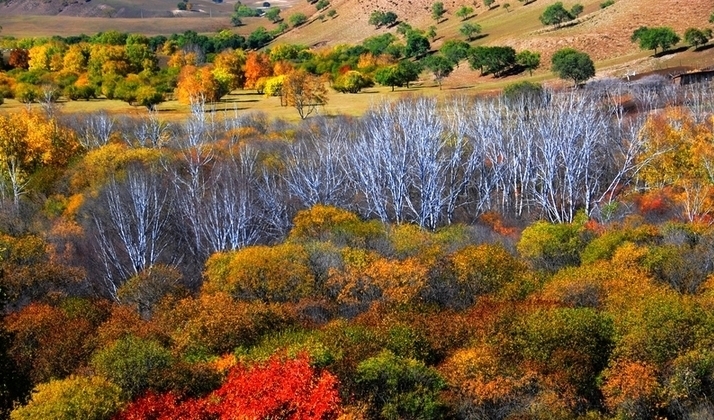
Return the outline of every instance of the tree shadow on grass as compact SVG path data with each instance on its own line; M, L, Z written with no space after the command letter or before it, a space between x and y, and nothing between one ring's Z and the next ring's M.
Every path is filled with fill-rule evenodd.
M678 48L665 50L653 55L653 57L658 58L659 58L683 52L689 49L689 47L687 46L683 46Z
M714 43L710 44L706 44L694 49L693 51L696 52L701 52L706 51L710 49L714 48Z

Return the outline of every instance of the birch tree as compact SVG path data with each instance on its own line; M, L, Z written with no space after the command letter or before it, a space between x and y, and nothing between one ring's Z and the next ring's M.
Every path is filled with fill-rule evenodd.
M172 242L169 227L169 210L173 204L166 187L157 173L137 166L128 170L124 180L113 178L102 192L94 209L89 213L94 228L96 254L104 270L106 289L112 297L117 299L117 291L123 282L160 262L174 263L180 260L180 255L168 255L167 249Z

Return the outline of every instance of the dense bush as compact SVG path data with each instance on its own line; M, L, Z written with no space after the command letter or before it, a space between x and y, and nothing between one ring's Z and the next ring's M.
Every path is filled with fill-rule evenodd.
M32 398L27 405L19 407L12 412L10 418L14 420L27 420L44 419L73 420L81 418L91 420L108 420L119 410L124 402L124 395L119 387L103 378L96 376L91 377L73 376L62 380L55 380L39 385L33 393Z

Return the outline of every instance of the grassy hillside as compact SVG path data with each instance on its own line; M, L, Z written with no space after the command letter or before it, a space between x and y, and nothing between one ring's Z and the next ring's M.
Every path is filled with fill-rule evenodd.
M704 68L714 65L714 48L704 48L694 52L682 42L670 53L655 57L651 51L642 51L630 39L633 30L641 26L671 26L681 36L688 27L706 28L713 26L707 21L714 8L709 0L692 0L683 5L680 1L616 0L612 6L602 9L599 0L583 0L584 10L575 25L557 29L543 26L538 18L555 0L538 0L526 5L515 0L506 9L504 0L497 2L489 10L479 0L476 4L457 0L444 0L446 13L438 25L431 17L432 0L410 0L401 2L385 0L332 0L328 9L318 12L314 4L299 0L277 0L270 5L281 7L286 22L293 13L303 13L308 16L308 22L300 27L291 29L273 41L272 45L287 43L307 45L317 50L331 48L340 44L356 44L369 37L390 31L396 34L396 27L377 29L367 23L372 10L394 11L401 21L421 30L435 25L437 36L431 43L432 50L438 50L446 39L465 38L458 31L465 22L455 14L459 7L469 4L475 11L466 21L483 27L483 36L470 44L475 45L509 45L519 51L526 49L541 53L541 67L531 75L523 74L499 78L485 77L463 65L444 81L443 90L439 90L425 72L417 89L402 89L401 93L426 93L440 95L460 93L465 89L480 91L498 90L515 81L528 80L549 84L560 84L549 68L551 54L560 48L571 47L587 52L596 63L597 77L618 77L673 68ZM111 29L150 35L178 33L189 29L204 33L214 33L219 30L229 28L236 33L247 36L261 25L271 30L278 26L263 17L243 19L244 26L233 28L229 19L236 1L216 3L210 0L194 0L193 12L177 12L175 3L167 1L140 2L136 0L94 0L69 4L58 14L50 15L57 0L47 0L40 8L35 0L8 0L0 5L1 34L15 37L90 34ZM356 96L330 92L329 104L324 111L329 114L359 114L380 96L390 94L389 89L375 88ZM227 106L238 104L239 109L262 111L292 119L291 111L265 100L252 98L248 101L240 100L246 95L236 95L237 99L229 97ZM183 113L181 105L167 102L160 109ZM262 6L263 2L252 0L244 3L256 7ZM569 9L575 2L564 1L564 6ZM335 10L335 17L326 17L329 10ZM77 104L67 104L67 109L76 108ZM107 12L104 16L96 12L101 9ZM14 107L11 100L4 107ZM155 17L163 14L174 17ZM128 108L118 104L117 109Z

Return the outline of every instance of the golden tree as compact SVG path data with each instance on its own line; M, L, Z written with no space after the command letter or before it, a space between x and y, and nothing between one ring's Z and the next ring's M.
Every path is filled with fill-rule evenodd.
M227 93L226 89L219 82L214 75L210 67L205 67L197 68L193 66L184 66L180 72L177 84L176 91L179 102L186 104L190 104L197 101L216 102Z
M319 106L324 105L327 101L327 91L325 87L324 82L320 77L313 75L303 70L297 70L286 75L283 84L282 93L285 103L296 108L301 118L304 119L317 110Z
M681 110L671 109L666 112L650 117L643 129L643 134L647 140L645 149L639 158L643 167L640 174L641 179L651 188L664 188L672 190L675 199L681 206L683 215L689 222L709 218L714 207L714 134L707 123L698 123L688 114Z

